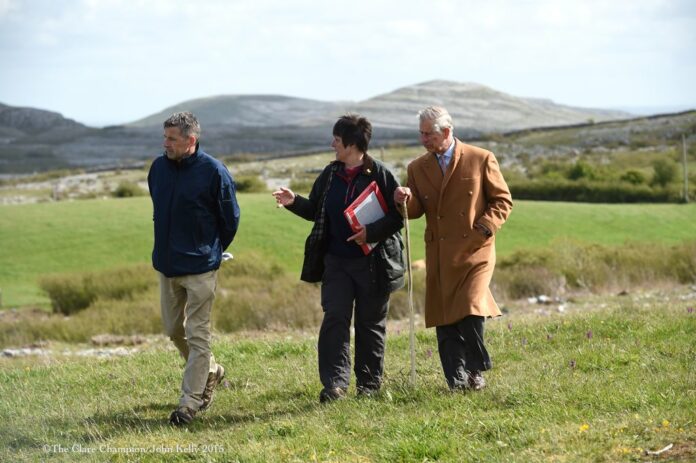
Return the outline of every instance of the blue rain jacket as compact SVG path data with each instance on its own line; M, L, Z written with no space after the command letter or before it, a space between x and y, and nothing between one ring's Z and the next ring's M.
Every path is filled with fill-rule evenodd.
M154 245L152 260L154 268L168 277L205 273L219 268L222 258L222 252L231 244L238 228L240 211L236 198L234 180L224 164L197 148L196 153L178 162L170 160L164 153L152 163L148 176L148 183L153 205Z

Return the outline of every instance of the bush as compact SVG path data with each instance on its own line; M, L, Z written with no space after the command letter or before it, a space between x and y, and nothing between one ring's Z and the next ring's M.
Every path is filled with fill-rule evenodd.
M117 187L112 193L112 196L119 198L131 197L142 196L147 195L147 191L143 189L135 183L129 182L121 182Z
M256 176L246 175L234 177L237 192L250 193L256 193L267 192L268 190L267 186L263 180Z
M294 179L290 181L289 187L293 192L307 194L310 192L315 180L311 179L302 178L300 179Z
M522 199L556 201L569 201L599 203L671 202L680 202L681 195L677 188L652 188L645 184L637 185L621 182L600 182L584 180L577 181L550 179L528 181L512 181L508 183L514 199Z
M652 164L654 172L652 183L654 185L658 185L664 187L675 180L677 175L677 169L676 165L673 161L665 159L658 159Z
M589 164L583 161L579 161L569 169L566 175L568 179L573 180L585 179L592 180L596 179L596 174L593 167Z
M541 294L558 295L570 289L579 289L595 291L622 289L636 285L652 284L662 282L669 282L685 284L696 282L696 242L686 243L674 246L646 244L627 244L623 246L611 247L567 241L557 241L547 249L531 251L522 251L500 260L493 279L493 285L498 293L513 298L532 296Z
M54 312L69 315L89 307L97 298L114 299L129 299L135 294L145 290L156 283L156 279L152 275L152 271L150 265L142 265L112 270L105 272L93 272L74 275L56 275L43 278L39 283L40 287L48 294Z
M520 251L499 260L491 286L498 299L545 295L558 296L570 290L586 290L598 292L666 282L689 284L696 282L696 241L673 246L646 244L629 244L617 247L591 245L570 241L557 241L545 249ZM40 285L49 293L55 312L72 316L37 316L31 313L8 320L0 319L0 346L25 344L44 339L83 342L98 334L153 334L162 332L156 274L149 266L144 264L105 272L54 276L43 280ZM278 328L313 329L319 325L323 317L319 285L300 282L297 273L289 274L267 259L248 253L222 265L219 271L217 296L212 312L213 330L228 332L247 329L259 330ZM388 316L393 319L408 318L408 294L405 288L392 294ZM420 314L424 313L425 271L414 271L414 310Z
M629 170L620 175L620 180L634 185L638 185L646 183L646 178L641 172L634 170Z

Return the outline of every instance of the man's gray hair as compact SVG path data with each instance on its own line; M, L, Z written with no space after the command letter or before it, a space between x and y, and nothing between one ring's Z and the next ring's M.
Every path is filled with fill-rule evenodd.
M201 132L200 125L196 117L190 112L178 112L172 114L163 124L164 128L178 127L183 137L194 136L198 141Z
M442 133L442 129L447 128L452 129L454 128L452 118L446 109L440 106L430 106L418 112L420 122L431 121L433 125L433 129L438 133Z

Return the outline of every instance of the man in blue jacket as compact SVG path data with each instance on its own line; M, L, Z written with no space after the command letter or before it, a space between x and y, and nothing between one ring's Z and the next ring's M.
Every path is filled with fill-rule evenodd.
M148 185L153 204L154 235L153 266L160 273L161 309L165 332L172 340L186 362L179 405L170 418L170 423L177 426L189 424L197 412L207 409L212 400L214 390L224 377L224 368L217 364L210 348L211 332L210 316L215 293L217 274L222 258L222 253L231 243L237 231L240 213L236 198L234 182L225 165L199 149L200 126L195 116L188 111L172 114L164 123L164 143L165 153L153 162L148 175Z

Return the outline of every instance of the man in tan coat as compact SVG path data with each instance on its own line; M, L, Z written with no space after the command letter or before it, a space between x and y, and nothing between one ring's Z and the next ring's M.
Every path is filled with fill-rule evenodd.
M452 118L444 107L432 106L420 112L420 139L427 152L409 164L407 187L398 187L393 196L397 203L407 203L408 218L417 218L426 215L425 243L426 253L426 294L425 315L426 327L436 327L439 353L446 380L451 390L479 390L486 386L481 372L491 368L491 361L484 344L484 318L499 316L500 311L490 292L489 286L495 266L495 235L506 220L512 208L511 196L493 152L463 143L454 137Z

